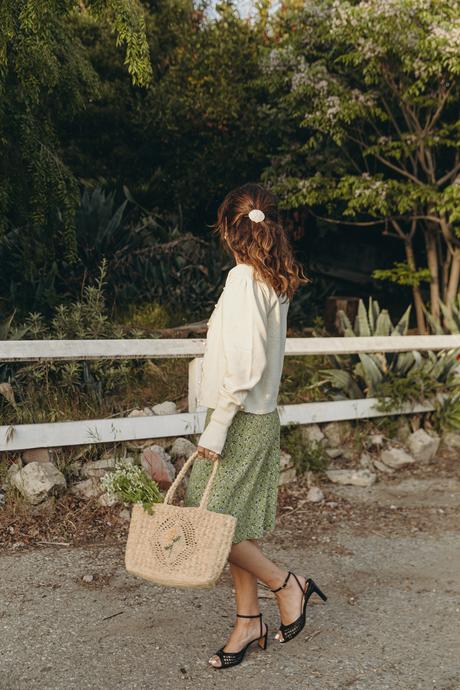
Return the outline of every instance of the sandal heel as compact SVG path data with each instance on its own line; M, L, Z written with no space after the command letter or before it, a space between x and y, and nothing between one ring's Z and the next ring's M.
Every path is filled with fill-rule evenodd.
M213 666L214 668L219 669L226 668L240 664L242 662L246 652L253 643L257 641L260 648L264 650L267 648L268 634L268 628L267 625L265 634L248 642L242 649L237 652L225 652L223 647L217 651L215 655L219 657L221 662L221 666ZM260 634L262 631L262 613L254 615L244 615L236 613L238 618L259 618L260 622Z
M327 597L317 585L314 581L310 579L310 586L312 593L316 593L323 601L327 601Z
M263 650L265 650L267 649L268 639L268 628L264 636L260 638L259 637L258 643L259 647Z
M279 638L280 642L285 643L297 636L304 628L306 620L306 609L309 598L314 593L318 594L323 601L327 601L327 596L323 593L314 581L310 578L306 578L305 588L301 586L300 582L295 574L288 570L288 573L283 584L279 588L270 591L276 593L285 588L291 575L293 576L302 592L303 596L303 601L301 611L299 617L291 623L286 625L281 622L279 628L283 638Z

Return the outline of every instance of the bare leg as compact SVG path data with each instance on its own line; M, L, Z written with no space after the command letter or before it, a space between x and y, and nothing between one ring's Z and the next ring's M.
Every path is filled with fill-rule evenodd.
M283 584L289 571L281 568L271 561L263 554L255 540L245 540L232 546L229 559L230 563L238 566L248 571L271 589L275 589ZM295 620L300 614L303 599L303 595L295 579L291 577L285 588L276 594L282 622L287 625ZM298 575L301 586L305 589L306 581L305 577ZM282 634L279 630L274 639L282 640Z
M236 601L236 612L245 615L256 615L260 613L257 591L257 578L251 573L235 564L230 563L230 569L234 584ZM235 626L226 643L224 650L230 652L236 652L243 648L250 640L256 639L260 632L260 620L257 618L254 619L236 618ZM213 655L208 662L214 666L221 667L221 662L218 656ZM263 633L265 633L265 627L263 627Z

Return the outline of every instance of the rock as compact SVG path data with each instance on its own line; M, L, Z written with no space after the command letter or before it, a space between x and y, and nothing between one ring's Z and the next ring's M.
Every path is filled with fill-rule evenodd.
M300 426L302 438L308 442L314 442L318 443L325 439L325 435L322 431L318 424L309 424Z
M125 522L129 522L131 518L131 512L127 508L123 508L120 512L119 515L120 519L124 521Z
M342 457L347 460L354 461L356 457L357 453L357 451L352 448L347 447L342 450Z
M393 474L394 470L389 467L382 462L377 459L373 459L373 466L374 464L375 468L382 472L389 474Z
M352 434L352 428L350 422L333 422L323 425L322 430L326 437L330 447L336 448L344 445Z
M48 448L36 448L22 451L21 455L22 461L26 464L33 462L50 462L50 454Z
M94 580L94 576L90 574L89 574L82 576L82 581L86 583L92 583Z
M170 457L162 447L158 445L153 445L148 448L144 449L141 456L141 465L149 477L158 483L160 489L167 489L171 485L175 475L175 468L171 462Z
M372 460L371 456L367 453L363 453L360 457L359 462L360 466L366 468L371 469L373 466Z
M79 497L88 499L93 498L97 498L101 494L103 490L99 482L96 478L90 478L71 485L70 489L70 493Z
M35 505L39 504L49 496L61 493L67 488L66 480L63 474L50 462L31 462L23 468L15 472L11 477L11 482L29 503Z
M407 443L410 450L415 460L423 464L429 463L435 456L438 450L440 443L440 438L437 436L430 436L424 429L420 428L409 436Z
M6 382L2 383L0 383L0 395L2 395L10 404L14 406L16 404L15 402L15 398L13 389L10 383Z
M334 459L341 456L343 451L339 448L326 448L325 450L327 455L332 459Z
M343 470L330 470L325 472L331 482L344 485L351 485L363 487L368 487L375 483L376 479L376 474L367 469L350 470L347 469Z
M97 499L99 504L105 507L110 507L120 503L119 499L115 496L112 495L108 493L103 493Z
M307 494L307 501L316 503L318 502L322 502L324 499L324 495L322 491L319 487L315 486L311 486Z
M152 410L155 415L161 415L174 414L177 412L176 403L169 401L162 402L164 403L157 404L152 407Z
M460 432L446 432L442 437L441 441L444 449L451 450L460 450Z
M145 416L153 416L154 414L153 410L152 409L148 407L144 407L143 410Z
M81 461L77 461L73 462L68 465L68 469L71 475L75 476L79 476L82 466L82 465Z
M373 434L368 437L368 438L365 444L367 448L380 448L384 445L385 438L383 434Z
M83 465L81 469L81 475L86 478L95 477L99 478L105 475L110 470L114 469L116 461L114 457L110 457L96 461L88 462Z
M135 409L134 409L127 415L129 418L134 417L145 417L148 415L143 411L145 410Z
M189 439L181 437L175 438L175 440L169 452L171 457L174 461L179 458L187 458L196 451L196 447Z
M13 482L13 476L21 469L23 465L21 460L17 461L19 462L15 462L10 465L6 473L4 484L7 485L14 485Z
M295 467L291 455L282 450L280 456L280 464L279 485L283 485L295 480L297 475Z
M403 449L394 447L390 447L381 453L381 459L383 463L388 466L395 469L414 463L416 460Z
M397 431L395 437L402 443L406 443L408 439L412 432L409 422L405 417L400 417L398 423Z

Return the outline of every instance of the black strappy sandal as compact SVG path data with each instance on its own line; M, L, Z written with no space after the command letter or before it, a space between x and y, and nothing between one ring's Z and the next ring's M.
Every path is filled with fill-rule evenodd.
M300 615L295 621L290 624L285 625L281 622L279 628L282 634L282 639L278 640L282 643L290 641L300 633L305 626L306 616L306 607L310 596L314 593L318 594L323 601L327 601L327 596L323 593L311 578L306 578L305 590L301 585L296 575L288 570L288 574L283 584L279 587L271 592L275 593L285 588L291 575L293 575L303 594L303 602L302 611Z
M240 664L244 657L246 652L250 645L257 641L260 648L264 650L267 648L268 638L268 626L265 624L266 629L265 634L262 634L262 613L254 615L247 615L235 614L241 618L260 618L260 636L250 641L239 652L226 652L223 647L216 652L214 656L218 656L221 662L221 666L214 666L211 662L210 664L212 667L217 669L226 668Z

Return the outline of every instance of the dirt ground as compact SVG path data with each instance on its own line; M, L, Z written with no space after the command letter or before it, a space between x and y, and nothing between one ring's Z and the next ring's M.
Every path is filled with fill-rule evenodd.
M282 491L277 529L263 541L266 553L281 564L315 579L329 597L325 604L313 596L308 607L308 622L301 636L283 646L272 640L266 652L254 648L239 667L219 671L207 666L207 659L224 642L235 616L230 578L227 569L213 590L182 590L157 587L128 575L123 568L123 537L104 543L81 546L40 546L4 550L0 557L0 690L158 690L170 689L213 690L288 688L292 690L458 690L460 686L460 474L458 460L452 459L434 467L399 472L367 489L323 485L327 501L317 505L306 503L303 482ZM273 637L278 619L274 597L261 588L261 607Z

